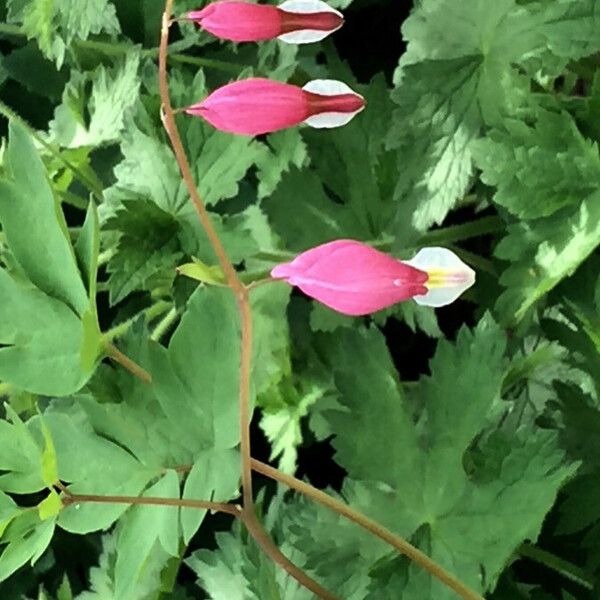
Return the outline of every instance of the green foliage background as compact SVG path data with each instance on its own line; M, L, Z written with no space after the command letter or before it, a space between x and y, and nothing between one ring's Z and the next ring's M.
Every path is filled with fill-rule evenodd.
M274 265L314 245L338 238L358 238L405 259L425 244L449 246L478 272L478 282L459 302L436 313L408 302L366 319L343 318L278 284L260 287L252 295L255 330L252 382L255 448L286 472L320 477L329 491L411 541L470 586L494 600L596 598L600 584L600 177L600 0L416 0L376 69L364 68L378 27L361 30L361 15L400 15L384 0L336 0L366 56L346 62L343 42L298 48L274 42L237 45L218 42L186 23L174 25L170 77L173 104L185 107L228 80L256 75L297 83L323 77L342 79L367 98L369 108L344 128L324 132L301 127L255 139L224 134L185 114L177 117L197 185L227 250L247 281L261 278ZM238 406L239 325L234 300L219 284L222 275L191 205L161 124L156 61L162 3L158 0L1 0L0 113L9 120L0 155L0 394L5 401L0 428L0 593L3 598L62 600L308 600L313 597L263 556L245 532L227 518L168 507L81 504L63 508L52 484L59 478L75 493L141 495L234 501L239 493ZM345 600L451 600L452 593L384 545L336 515L265 481L259 497L263 520L286 555ZM102 358L110 340L153 375L150 387ZM199 7L191 0L178 0L176 13Z

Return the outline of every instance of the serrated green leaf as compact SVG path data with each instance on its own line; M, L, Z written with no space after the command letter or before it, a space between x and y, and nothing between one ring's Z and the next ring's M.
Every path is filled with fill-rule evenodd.
M588 196L574 209L567 208L545 219L541 219L531 223L522 222L508 227L508 234L496 248L496 254L499 258L512 262L501 277L500 282L506 288L498 300L497 307L503 322L513 322L521 320L529 309L562 280L572 274L600 243L600 194L595 192Z
M55 143L66 148L93 147L118 141L125 124L125 119L137 100L140 82L138 75L140 60L139 54L132 49L124 61L118 62L111 70L101 66L91 73L83 73L74 71L63 93L62 104L56 108L53 119L49 126L50 139Z
M114 5L108 0L8 0L8 22L22 22L24 30L29 39L35 38L41 50L47 57L56 61L58 68L62 65L68 46L76 39L86 40L91 34L97 34L103 31L113 35L120 31Z
M81 360L83 337L82 323L68 307L38 290L18 283L0 268L0 303L2 307L0 318L0 379L28 391L42 394L62 396L75 392L85 383L91 373L83 370Z
M600 159L596 145L583 138L571 117L565 113L556 114L540 110L534 127L530 127L521 121L509 120L504 121L505 131L494 130L487 137L471 145L476 165L482 170L482 182L498 188L493 200L521 219L533 219L549 216L565 206L574 204L594 191L600 174Z
M416 423L409 407L399 392L397 380L382 338L374 331L342 330L327 349L345 410L328 416L334 431L353 431L353 436L338 434L334 441L338 461L360 482L347 484L346 495L368 514L378 515L389 527L405 536L421 532L417 538L433 559L451 568L466 583L478 590L493 586L506 561L521 541L535 538L547 511L554 501L558 488L575 470L565 462L554 433L536 430L535 437L524 431L514 436L511 450L498 456L499 469L495 479L480 481L465 471L464 453L478 436L497 419L499 395L503 376L504 337L497 325L486 316L473 333L463 328L455 345L442 341L431 364L431 376L423 379L411 395L423 408ZM394 592L419 599L425 590L428 597L451 598L452 594L431 580L420 569L410 566L408 580ZM506 513L493 512L491 508L500 496ZM483 444L479 450L485 455L491 451ZM480 580L480 564L487 576Z

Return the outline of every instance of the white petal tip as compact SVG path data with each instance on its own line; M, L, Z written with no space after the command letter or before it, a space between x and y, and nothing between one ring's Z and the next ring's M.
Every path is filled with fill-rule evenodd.
M425 285L429 290L426 294L414 297L415 302L420 305L434 307L441 307L449 304L456 300L460 295L475 283L475 272L452 252L445 248L434 247L421 249L414 258L408 261L402 261L406 264L428 273L429 278Z
M331 12L343 18L342 13L320 0L287 0L278 6L278 8L287 12L296 13L308 13Z
M346 94L353 94L357 96L360 95L355 92L346 84L338 80L322 79L317 79L311 81L304 85L302 89L308 92L324 96L334 96Z
M285 43L298 45L303 44L307 44L319 42L338 29L343 25L338 26L340 27L326 31L318 30L300 30L282 34L277 38L281 41Z
M343 126L350 122L353 118L356 115L364 109L364 107L361 109L351 113L341 113L335 112L327 113L323 113L309 117L303 122L314 128L334 128Z

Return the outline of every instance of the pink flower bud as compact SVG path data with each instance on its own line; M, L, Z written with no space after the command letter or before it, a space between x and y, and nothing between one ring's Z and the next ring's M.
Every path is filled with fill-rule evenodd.
M410 261L401 261L354 240L337 240L316 247L299 255L290 262L276 266L270 273L274 279L284 279L287 283L299 287L304 293L340 313L355 316L365 315L390 306L398 302L413 298L420 304L430 306L442 306L451 302L474 283L475 273L449 250L442 248L427 248L422 250Z
M284 42L300 44L320 41L343 25L343 15L320 0L288 0L279 6L230 0L224 0L209 4L202 10L188 12L187 17L197 23L204 29L219 38L236 42L258 41L278 38Z
M304 122L313 127L320 128L329 128L344 125L366 106L364 98L350 89L344 83L332 80L313 80L302 88L292 85L262 78L251 78L228 84L214 91L204 100L185 109L186 113L202 117L219 130L245 135L257 135L276 131L297 125Z

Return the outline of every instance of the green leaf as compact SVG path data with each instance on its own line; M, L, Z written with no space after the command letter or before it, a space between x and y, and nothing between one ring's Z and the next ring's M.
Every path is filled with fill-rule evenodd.
M145 563L153 551L155 544L160 543L165 562L169 555L179 556L179 508L170 506L147 506L139 505L131 507L119 526L116 550L115 575L115 597L124 600L136 598L136 586L139 579L144 577ZM177 472L169 470L160 480L146 491L142 496L172 498L179 498L179 484Z
M63 215L49 183L45 168L28 134L20 125L11 122L9 129L9 142L7 152L7 161L12 179L0 181L0 219L12 253L31 281L44 292L63 301L80 315L86 311L89 305L88 296L81 279Z
M104 32L115 34L120 31L114 5L108 0L7 0L9 22L22 22L23 28L29 39L35 38L42 52L47 57L54 60L59 68L63 63L66 51L73 41L78 39L85 40L92 34Z
M55 529L55 519L41 521L35 512L23 512L21 516L15 518L6 530L0 543L7 541L8 543L0 555L0 581L4 581L18 569L28 562L32 565L39 559L50 543Z
M505 342L502 332L489 317L485 317L473 332L462 328L455 345L441 340L430 366L431 376L423 378L411 395L415 407L422 407L415 418L412 408L403 397L383 338L375 331L342 330L325 346L341 396L342 411L333 411L328 418L333 431L339 432L334 441L338 460L353 478L345 484L345 494L356 507L379 518L385 525L402 535L415 538L435 561L445 566L470 586L481 591L493 587L507 560L523 540L535 538L560 486L574 471L573 466L565 463L554 433L535 429L535 436L524 429L510 437L510 446L491 443L504 433L485 435L497 421L500 408L499 397L504 371L503 355ZM454 596L418 569L411 566L407 583L399 581L393 593L411 598L433 597L443 599ZM466 457L474 452L486 466L466 471ZM497 510L499 497L505 510Z
M88 418L79 404L72 404L68 401L64 401L43 414L43 420L50 429L56 450L59 478L68 484L71 493L110 495L138 495L157 472L144 466L126 450L117 444L94 432ZM83 503L79 505L70 505L61 511L58 520L60 526L70 532L82 534L107 528L127 510L127 505ZM34 418L28 425L33 429L37 428L40 422L39 418Z
M41 428L44 440L44 446L41 457L42 478L45 484L50 488L59 481L59 477L58 470L56 452L50 431L42 418L40 418Z
M48 519L57 517L61 510L63 505L59 495L52 489L49 494L38 506L38 512L40 520L44 521Z
M209 500L217 502L227 502L238 495L241 459L238 451L230 450L203 451L199 455L186 479L182 499ZM187 508L181 508L181 524L184 544L188 545L190 541L199 528L206 514L206 510Z
M477 141L471 147L476 164L482 171L482 181L497 188L493 200L521 219L533 219L549 216L565 206L576 204L596 189L596 183L600 175L600 159L597 146L584 138L579 132L572 118L566 113L557 114L540 110L535 126L530 128L524 121L508 120L504 122L505 130L494 130L484 139Z
M28 391L41 394L63 396L78 391L91 374L91 370L85 370L81 357L83 342L83 324L67 306L36 289L19 283L0 268L0 303L2 310L0 317L0 379Z
M138 75L140 55L132 48L123 61L117 62L113 68L99 67L93 72L84 73L73 71L70 80L63 91L62 104L55 109L54 117L49 126L50 139L58 145L68 148L91 147L117 142L125 125L125 120L138 98L140 82Z
M483 124L498 124L504 117L527 109L535 103L526 76L514 69L514 65L531 57L544 44L544 19L553 19L546 8L537 9L519 5L513 0L498 1L491 10L486 0L479 0L468 5L458 5L450 0L426 0L420 3L403 25L402 32L409 45L395 77L397 88L392 96L399 105L388 139L389 146L398 148L400 175L395 197L410 203L410 211L403 207L400 215L412 214L412 222L419 230L440 222L470 187L472 167L469 143L478 137Z
M266 152L258 163L258 169L257 176L259 180L258 193L258 198L265 198L272 194L281 180L282 176L293 166L300 168L304 165L307 159L307 148L298 129L289 129L284 131L271 134L266 140L272 152Z
M98 217L98 213L95 204L90 200L86 214L85 220L74 248L80 270L87 285L91 305L95 306L97 283L98 261L100 249L100 227Z
M110 302L115 304L121 301L135 290L151 288L153 278L162 273L174 277L176 263L182 256L177 238L178 226L176 219L152 202L135 200L125 200L113 216L106 221L104 228L109 231L116 231L120 233L115 254L108 262Z
M178 274L193 279L202 283L206 283L210 285L214 285L221 286L226 285L225 281L225 277L220 267L216 265L210 266L195 258L193 262L178 266L177 269Z
M329 199L318 176L312 171L300 171L293 168L285 175L273 194L261 204L274 231L284 239L286 248L302 251L321 243L342 237L365 239L369 238L369 233L354 212L343 207Z
M500 283L506 288L498 300L497 307L503 322L513 322L521 320L529 308L537 302L561 281L572 274L600 243L600 194L595 192L582 200L580 204L572 209L567 208L547 218L537 220L532 223L522 222L508 227L508 233L496 248L496 254L499 258L512 262L500 277Z
M239 441L238 404L239 335L238 315L235 301L229 290L214 288L198 288L189 300L187 309L170 342L168 351L155 345L150 348L151 369L156 395L164 412L180 425L180 435L187 435L196 440L196 447L223 449L233 448Z

